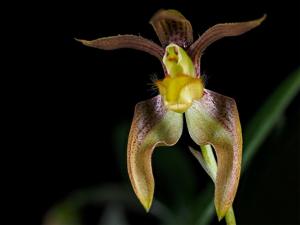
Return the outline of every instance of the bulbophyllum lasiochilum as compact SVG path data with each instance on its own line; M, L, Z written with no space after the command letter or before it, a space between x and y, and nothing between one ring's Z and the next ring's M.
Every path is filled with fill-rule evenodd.
M217 160L217 172L215 182L215 206L219 219L223 218L227 211L231 206L235 197L240 176L242 152L242 135L237 106L233 99L209 90L205 88L201 78L200 62L204 50L212 43L224 37L240 35L260 25L266 16L256 20L245 22L218 24L206 30L194 43L192 27L189 21L179 12L175 10L160 10L151 18L150 22L159 38L161 46L140 36L132 35L121 35L101 38L89 41L85 40L77 40L88 46L106 50L112 50L122 48L131 48L146 52L158 58L162 64L165 76L163 79L155 82L159 92L157 96L137 104L135 108L134 115L129 135L127 153L128 172L132 186L138 198L148 212L152 203L154 191L154 180L152 171L151 158L154 149L158 146L171 146L177 143L182 133L183 127L183 113L185 113L186 122L190 136L197 145L212 145L216 152Z

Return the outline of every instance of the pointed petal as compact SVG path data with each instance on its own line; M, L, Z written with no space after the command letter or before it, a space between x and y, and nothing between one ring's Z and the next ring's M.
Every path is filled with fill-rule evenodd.
M205 89L204 96L199 100L195 101L188 111L186 113L186 118L188 130L191 137L198 145L212 144L216 152L218 168L215 189L215 206L219 219L223 218L229 208L232 204L237 190L240 175L242 152L242 135L238 113L235 101L230 98Z
M141 102L136 105L134 116L129 136L127 152L127 163L129 176L134 190L141 203L147 211L150 209L153 197L154 189L154 180L152 171L151 158L153 151L156 146L170 146L176 144L181 135L183 127L183 114L165 110L161 96L159 95L149 100Z
M216 41L225 37L233 36L237 36L242 34L258 26L265 20L266 16L265 14L264 16L256 20L248 21L249 22L228 23L218 24L210 28L206 31L189 47L188 51L194 63L199 70L197 74L199 75L200 73L200 58L205 49L210 45Z
M174 43L180 46L185 48L189 46L193 41L193 34L192 27L189 21L179 12L175 10L160 10L151 18L150 23L153 27L161 43L164 47L171 43Z
M147 39L140 36L132 35L117 35L119 36L114 36L101 38L89 41L86 40L74 39L82 43L87 46L97 48L104 50L111 50L123 48L129 48L138 50L146 52L156 57L161 61L164 54L164 51L160 46L153 42Z

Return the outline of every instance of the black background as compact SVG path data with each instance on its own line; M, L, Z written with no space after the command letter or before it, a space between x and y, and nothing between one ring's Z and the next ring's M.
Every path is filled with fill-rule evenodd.
M261 17L265 12L268 16L265 22L259 27L242 36L222 40L209 47L203 57L202 68L205 75L207 88L234 98L238 105L242 126L246 125L267 97L279 84L284 78L299 66L300 14L299 1L243 1L237 2L197 1L109 1L85 2L44 3L18 6L19 26L15 29L17 37L22 37L22 41L15 44L14 63L11 67L11 78L5 97L8 104L7 127L5 131L3 146L2 192L1 203L5 214L0 220L0 224L40 224L45 213L49 208L75 190L92 186L124 181L113 151L114 141L112 134L119 124L131 120L135 103L153 96L150 77L155 74L161 79L164 73L158 60L147 54L133 50L103 51L86 47L75 41L74 38L89 39L119 34L139 34L158 43L158 39L148 22L152 15L160 8L173 8L182 12L192 23L195 37L216 23L245 21ZM295 156L288 161L280 161L283 149L275 151L276 147L267 142L263 145L269 149L256 157L256 166L251 166L248 178L241 181L240 193L253 194L243 199L238 196L237 201L241 206L240 221L249 224L270 224L299 223L299 171L299 148L291 151ZM288 125L285 131L299 131L299 95L289 108L285 118ZM280 143L289 143L289 134L280 134L280 138L272 137Z

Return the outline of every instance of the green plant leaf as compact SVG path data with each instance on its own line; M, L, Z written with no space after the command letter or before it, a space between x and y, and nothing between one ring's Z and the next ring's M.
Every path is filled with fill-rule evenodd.
M273 127L277 123L279 118L284 112L290 103L300 90L300 68L299 68L279 85L279 86L267 100L250 122L246 128L244 134L244 149L242 169L245 170L258 150L260 145L261 145L268 135Z

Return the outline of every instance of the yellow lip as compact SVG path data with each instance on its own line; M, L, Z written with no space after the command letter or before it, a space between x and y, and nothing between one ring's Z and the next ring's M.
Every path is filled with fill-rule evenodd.
M182 74L177 74L177 76L175 77L166 76L163 80L156 81L156 84L159 90L160 94L163 98L165 107L170 110L180 113L184 113L192 104L193 100L196 100L201 98L203 94L204 87L201 79L197 78L193 78L193 77Z

